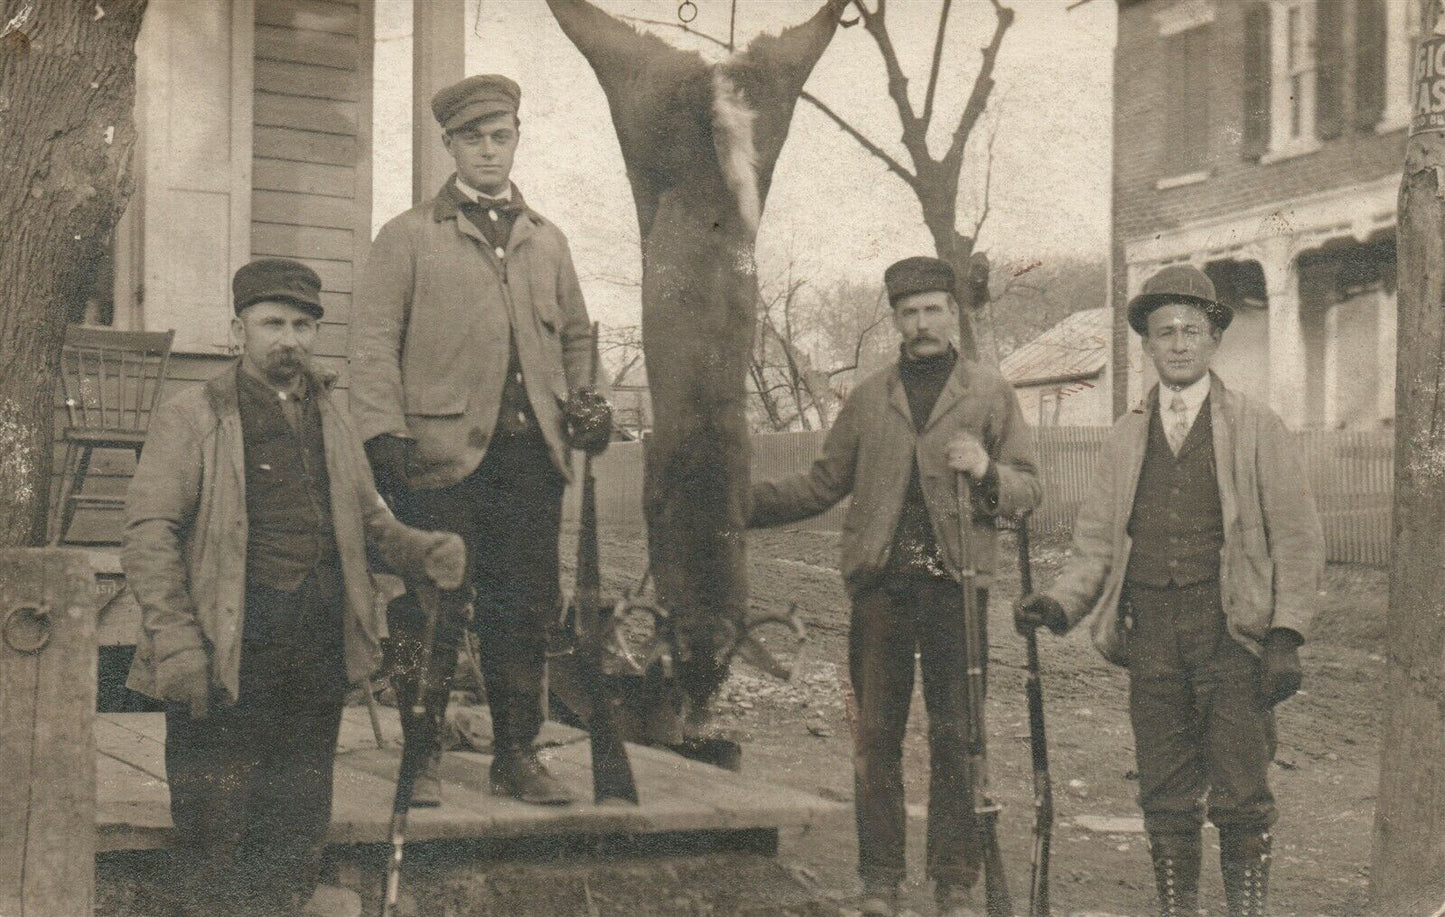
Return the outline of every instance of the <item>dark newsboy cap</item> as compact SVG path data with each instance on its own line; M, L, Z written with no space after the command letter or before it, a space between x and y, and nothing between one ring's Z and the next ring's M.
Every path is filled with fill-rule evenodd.
M478 119L501 113L517 114L520 103L520 86L505 76L490 74L471 76L440 90L434 95L431 103L435 117L444 130L452 131Z
M1191 265L1172 265L1161 270L1145 282L1142 292L1130 301L1128 307L1128 320L1131 327L1141 335L1148 335L1148 315L1164 305L1182 303L1195 305L1202 309L1213 325L1223 332L1234 318L1232 308L1217 301L1213 284L1204 271Z
M897 261L885 270L884 279L891 307L904 297L917 293L941 291L953 295L955 291L955 275L951 266L946 262L934 257L924 256L914 256Z
M324 315L319 296L321 287L320 278L310 267L289 259L271 258L255 260L238 269L232 281L234 308L238 316L246 307L260 302L271 301L286 302L304 310L319 319Z

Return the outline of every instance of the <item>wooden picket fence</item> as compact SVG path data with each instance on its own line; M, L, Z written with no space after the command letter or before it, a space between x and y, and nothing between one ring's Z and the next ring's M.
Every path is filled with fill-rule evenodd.
M1366 431L1310 431L1293 434L1323 524L1330 561L1383 565L1389 562L1393 468L1393 440L1389 430ZM1036 429L1044 500L1032 519L1035 533L1067 536L1079 503L1091 482L1098 451L1109 433L1105 427L1049 427ZM594 463L599 499L599 521L606 525L635 527L643 525L642 496L643 443L618 443ZM754 435L752 439L752 473L755 481L805 470L820 452L824 434L813 432ZM845 509L843 505L794 527L817 531L838 531ZM569 505L569 516L575 520L575 505Z

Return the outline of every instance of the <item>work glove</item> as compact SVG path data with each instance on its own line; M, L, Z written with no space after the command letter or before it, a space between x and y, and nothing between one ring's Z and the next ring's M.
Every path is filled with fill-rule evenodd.
M408 491L408 480L407 469L409 456L415 441L392 434L379 434L366 441L364 447L373 475L377 491L383 498L392 503Z
M1260 692L1267 706L1272 707L1294 695L1302 685L1302 669L1298 654L1298 647L1302 642L1300 635L1286 628L1271 629L1265 639L1260 668Z
M443 591L454 591L461 586L465 574L466 564L466 550L463 540L456 534L448 532L435 532L436 540L424 559L424 571L429 580Z
M603 396L592 388L582 387L571 394L564 406L564 430L569 446L595 456L605 451L611 439L613 419L611 406Z
M1064 609L1058 601L1045 593L1033 593L1023 598L1014 608L1014 624L1019 633L1024 634L1041 626L1048 627L1054 634L1063 635L1069 630L1069 623Z
M198 720L204 719L209 711L210 688L208 659L204 650L196 648L182 651L171 656L156 665L155 678L157 692L162 700L172 703L189 705L191 718Z

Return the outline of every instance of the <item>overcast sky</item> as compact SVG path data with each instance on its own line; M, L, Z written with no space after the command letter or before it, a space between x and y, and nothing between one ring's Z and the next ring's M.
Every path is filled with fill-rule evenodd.
M1112 0L1095 0L1069 12L1067 0L1011 0L1018 15L1003 44L989 116L971 143L960 200L960 228L968 233L976 217L987 161L987 134L995 129L989 211L980 242L997 259L1024 261L1069 255L1105 258L1108 238L1112 59L1117 11ZM635 211L603 93L588 65L550 16L543 0L469 0L466 71L504 73L521 83L523 133L513 177L531 204L567 232L593 317L613 326L637 323L640 267ZM897 257L933 251L916 200L908 187L808 103L800 103L771 188L758 242L759 277L766 284L792 264L819 286L839 278L874 280ZM378 5L375 227L410 205L410 2L381 0ZM881 57L870 35L860 26L838 31L806 87L906 164L896 110L888 95ZM955 127L994 20L989 3L962 0L953 4L932 140L939 153ZM920 109L940 3L936 0L892 0L888 21ZM819 0L737 0L737 44L807 19L819 8ZM675 0L601 0L608 12L676 23L679 7ZM696 0L695 28L726 40L731 0ZM673 43L714 57L725 52L675 29L643 25Z

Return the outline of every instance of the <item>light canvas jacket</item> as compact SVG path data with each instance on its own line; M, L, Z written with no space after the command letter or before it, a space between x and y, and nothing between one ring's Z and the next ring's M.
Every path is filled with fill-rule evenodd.
M247 528L244 449L235 366L203 384L186 390L162 403L150 425L146 445L128 491L126 521L121 558L128 585L142 610L142 627L127 687L156 697L155 666L178 653L199 647L209 654L211 683L232 703L238 698L241 643L245 604ZM345 592L345 656L348 678L354 683L369 677L380 664L379 638L384 629L368 564L367 543L371 542L391 568L407 576L421 577L426 556L437 537L399 523L376 492L367 460L346 413L329 397L329 380L312 375L310 382L320 410L334 530Z
M778 525L821 513L851 493L853 497L843 526L841 570L848 589L855 594L885 571L915 460L935 539L952 574L958 577L962 564L956 474L947 464L947 443L962 430L978 436L993 459L998 478L997 506L987 507L977 500L969 538L979 587L988 585L995 563L995 523L989 513L1008 515L1032 510L1040 500L1034 435L1024 420L1011 386L995 371L960 356L921 433L916 430L897 363L870 376L850 394L825 440L822 456L806 471L777 481L756 483L751 489L750 526Z
M372 247L357 295L349 334L350 408L363 441L383 433L412 438L417 442L417 464L407 470L411 488L430 489L458 483L480 464L495 427L509 360L509 326L515 335L527 394L559 472L570 477L569 453L563 437L561 409L570 392L586 384L591 352L589 320L565 236L556 226L526 206L517 217L502 259L446 193L396 216L382 228Z
M1229 389L1213 374L1207 403L1213 430L1214 469L1220 494L1224 531L1220 571L1221 595L1230 635L1253 653L1261 653L1263 638L1272 627L1289 628L1304 636L1318 607L1325 552L1321 525L1291 436L1272 410ZM1071 627L1092 612L1091 635L1098 650L1114 664L1127 664L1119 607L1132 544L1127 529L1144 460L1151 416L1159 408L1157 384L1140 404L1116 423L1098 458L1094 476L1076 517L1070 554L1063 569L1047 593L1062 604Z

